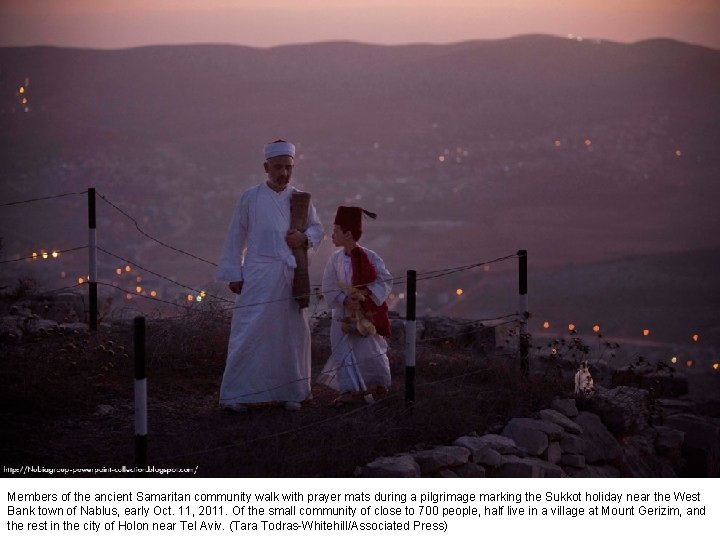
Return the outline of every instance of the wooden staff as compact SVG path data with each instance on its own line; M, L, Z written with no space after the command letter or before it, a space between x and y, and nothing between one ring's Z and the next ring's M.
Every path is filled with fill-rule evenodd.
M291 249L296 261L297 266L294 273L293 284L293 296L297 301L301 309L309 307L310 291L309 266L308 263L307 246L301 246L303 247ZM304 233L306 231L311 195L306 192L294 191L291 197L291 211L290 228L298 230Z

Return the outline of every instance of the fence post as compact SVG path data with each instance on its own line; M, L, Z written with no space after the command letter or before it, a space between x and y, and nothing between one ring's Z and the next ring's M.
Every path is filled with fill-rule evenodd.
M134 320L134 351L135 361L134 365L135 389L135 407L134 411L135 419L135 466L144 470L147 466L147 391L145 345L145 317L138 316Z
M528 322L529 315L528 306L527 253L526 249L517 251L519 266L519 295L520 329L519 341L520 361L521 372L526 376L529 370L529 345Z
M89 279L89 324L91 332L97 330L98 316L97 277L97 253L96 230L96 209L95 188L88 188L88 210L89 242L88 246L89 252L89 271L88 275Z
M412 405L415 400L415 363L416 329L416 270L407 270L406 300L405 345L405 399L406 405Z

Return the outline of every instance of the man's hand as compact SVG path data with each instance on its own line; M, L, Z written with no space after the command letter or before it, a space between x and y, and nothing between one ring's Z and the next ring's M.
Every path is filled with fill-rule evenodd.
M286 235L286 242L288 246L292 249L299 248L305 246L308 240L306 235L302 232L296 229L290 229Z
M237 281L235 282L230 282L228 286L229 286L230 290L235 294L240 294L243 286L243 281Z

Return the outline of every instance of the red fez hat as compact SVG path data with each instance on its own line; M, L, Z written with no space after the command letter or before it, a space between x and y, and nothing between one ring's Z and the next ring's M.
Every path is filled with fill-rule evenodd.
M375 220L378 215L358 207L338 206L334 224L340 226L342 230L351 232L356 240L359 239L362 233L362 215L364 214Z

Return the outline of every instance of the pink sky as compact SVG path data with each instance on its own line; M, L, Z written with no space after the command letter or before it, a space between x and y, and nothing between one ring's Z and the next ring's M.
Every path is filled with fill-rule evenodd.
M121 48L152 44L203 43L228 43L262 46L341 39L386 44L417 42L443 43L474 39L494 39L529 33L540 33L565 36L569 34L627 42L656 37L665 37L720 48L720 0L292 0L0 0L0 45L53 45L100 48Z

